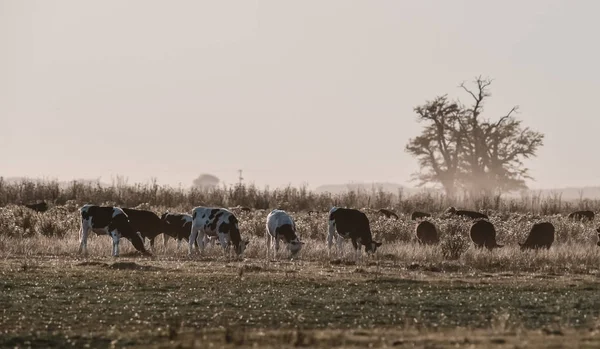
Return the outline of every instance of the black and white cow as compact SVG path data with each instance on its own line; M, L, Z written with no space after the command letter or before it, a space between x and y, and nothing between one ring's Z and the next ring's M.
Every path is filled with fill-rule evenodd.
M226 250L232 246L238 256L241 256L250 242L247 240L242 240L238 225L238 220L232 212L223 208L197 207L192 210L192 221L191 232L189 236L189 255L193 253L194 242L198 241L195 248L198 249L198 243L202 253L209 237L218 237L221 246Z
M296 233L296 228L295 223L291 216L282 210L276 209L271 211L267 217L266 224L266 231L267 259L268 261L270 257L270 247L274 247L274 251L275 257L279 249L279 240L283 240L291 254L291 256L295 256L301 249L304 243L300 241Z
M355 257L357 261L361 251L361 245L364 245L366 252L375 253L377 248L383 244L372 240L372 235L368 218L365 213L355 209L342 208L338 207L333 207L329 212L329 229L327 239L327 245L330 252L335 237L338 247L338 252L341 252L344 239L351 239L354 248L356 252Z
M121 237L128 239L137 250L145 254L149 254L146 250L142 238L136 232L130 223L128 216L121 208L108 206L99 206L87 204L80 208L81 219L80 242L79 254L83 250L87 255L87 239L90 231L94 231L98 235L109 235L112 239L112 256L119 256L119 242Z
M154 249L154 241L157 236L162 233L161 226L161 221L159 217L153 212L145 210L141 210L128 208L122 208L128 217L129 221L135 232L141 234L142 240L143 242L147 237L150 241L150 246L153 251Z

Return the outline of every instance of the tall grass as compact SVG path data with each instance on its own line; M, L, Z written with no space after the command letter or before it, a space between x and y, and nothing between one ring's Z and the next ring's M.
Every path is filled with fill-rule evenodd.
M384 265L395 268L424 268L424 270L443 271L450 267L464 270L507 271L573 272L578 273L598 272L600 264L600 248L596 246L595 224L570 221L560 215L537 216L529 214L491 212L490 221L496 225L498 242L506 247L492 251L475 248L469 239L469 231L472 221L461 218L450 219L437 215L430 219L439 229L441 241L440 246L422 246L417 243L414 230L416 225L407 214L401 214L398 220L386 218L372 211L367 210L375 240L384 242L377 254L377 259ZM80 221L77 204L72 201L62 206L53 206L45 213L38 213L18 205L8 205L0 208L0 253L4 256L77 256ZM294 216L300 237L306 244L299 256L302 261L329 264L329 258L325 240L327 232L327 213L310 214L298 211ZM251 241L245 257L264 259L266 251L265 240L265 222L267 213L264 209L250 212L236 211L243 237ZM549 251L520 251L516 243L524 241L532 224L543 220L551 221L556 227L556 241ZM187 260L187 243L178 250L174 241L170 239L165 249L160 238L156 244L155 259L173 258ZM88 243L90 257L109 257L111 243L109 238L91 233ZM207 258L222 258L220 248L207 247ZM144 204L140 207L159 213L171 208L164 206L153 206ZM122 255L135 252L129 242L124 241ZM345 259L352 260L351 243L345 242ZM287 256L282 250L281 257Z
M517 198L504 198L499 196L475 198L461 197L450 199L443 194L428 192L407 196L401 191L394 193L385 192L379 188L373 187L369 190L356 189L339 194L321 193L312 192L305 187L288 187L279 189L259 188L253 185L236 185L205 189L174 187L156 184L156 182L128 184L126 180L118 178L109 186L104 186L99 183L73 181L66 185L50 180L24 180L8 183L0 176L0 207L12 204L36 202L43 200L56 205L92 203L133 207L144 204L156 207L167 207L175 210L187 212L197 205L226 207L245 206L257 209L279 208L295 212L309 210L324 211L335 205L348 207L377 209L382 208L390 208L399 213L408 214L416 210L431 212L441 212L450 206L505 213L517 212L535 215L545 215L562 214L579 209L600 210L600 200L583 199L576 201L563 201L559 194L548 196L525 194Z

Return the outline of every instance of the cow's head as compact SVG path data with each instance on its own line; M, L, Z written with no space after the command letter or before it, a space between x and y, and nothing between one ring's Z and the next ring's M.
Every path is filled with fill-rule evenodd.
M301 249L304 244L304 242L300 242L298 239L294 239L288 244L288 248L292 256L295 256Z
M237 255L241 256L244 252L246 248L249 244L249 240L241 240L239 244L235 249Z
M378 247L379 247L383 244L381 242L371 241L370 243L365 246L365 248L366 252L373 253L375 253Z

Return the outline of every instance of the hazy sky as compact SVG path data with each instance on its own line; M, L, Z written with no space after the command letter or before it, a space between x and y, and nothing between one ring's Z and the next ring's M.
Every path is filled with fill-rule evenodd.
M525 124L547 135L538 157L527 162L536 180L532 188L600 185L598 94L600 90L599 1L520 1L345 1L254 1L115 1L0 1L0 175L69 179L98 177L107 182L120 173L135 182L157 177L160 183L188 185L199 173L212 173L228 183L235 182L240 167L246 179L261 186L308 183L312 187L329 183L388 181L406 184L418 163L403 150L407 140L420 132L412 108L443 93L466 100L457 85L480 74L494 78L491 101L485 106L485 117L497 117L519 104Z

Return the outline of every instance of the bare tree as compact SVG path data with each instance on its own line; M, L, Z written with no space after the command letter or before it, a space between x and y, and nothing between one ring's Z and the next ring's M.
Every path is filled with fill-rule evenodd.
M450 103L445 95L414 109L418 116L418 121L426 123L421 135L410 140L405 149L417 158L422 171L417 175L421 185L427 182L436 182L442 184L448 196L453 196L460 186L473 196L496 194L526 188L525 179L531 178L528 170L524 165L523 160L535 156L539 147L543 145L544 134L522 127L522 121L513 117L518 111L517 105L496 121L482 118L484 103L491 95L489 88L492 83L491 79L477 77L474 82L475 86L473 90L463 83L459 86L471 97L473 103L468 106L462 105L459 101Z
M422 134L409 140L405 150L418 159L421 171L413 176L419 181L418 185L421 186L429 182L438 182L443 186L447 194L451 196L455 194L459 172L459 157L463 150L463 138L460 134L460 121L462 112L458 104L448 101L446 94L415 108L418 121L425 124Z

